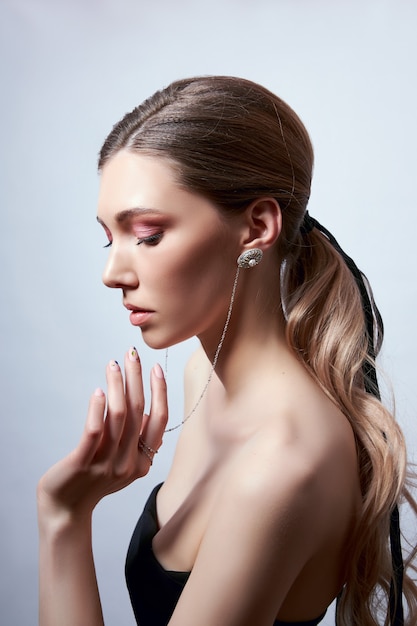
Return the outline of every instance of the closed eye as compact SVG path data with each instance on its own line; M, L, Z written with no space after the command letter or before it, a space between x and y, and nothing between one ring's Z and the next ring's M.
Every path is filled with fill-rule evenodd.
M137 245L144 243L148 245L153 246L157 245L162 237L162 233L155 233L155 234L142 238L138 238ZM109 241L106 245L103 246L103 248L107 248L111 247L113 242Z
M148 245L153 246L157 245L162 237L163 233L156 233L146 237L142 238L138 238L137 245L144 243Z

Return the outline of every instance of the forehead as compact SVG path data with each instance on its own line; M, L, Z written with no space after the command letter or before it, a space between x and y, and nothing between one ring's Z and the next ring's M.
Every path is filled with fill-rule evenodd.
M232 220L226 219L212 201L199 194L188 190L179 184L176 165L164 158L138 154L123 150L112 157L102 169L98 202L97 220L112 231L118 224L147 219L155 219L171 224L178 223L187 224L187 228L207 228L208 232L214 227L220 229L230 228Z
M112 157L103 168L101 174L98 204L98 212L112 210L117 211L136 206L150 206L159 202L164 197L175 191L181 192L174 167L166 159L136 154L123 149Z

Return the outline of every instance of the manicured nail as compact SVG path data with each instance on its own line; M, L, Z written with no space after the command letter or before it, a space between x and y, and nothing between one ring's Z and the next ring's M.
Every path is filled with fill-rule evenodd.
M94 395L98 397L103 397L105 395L102 389L101 388L97 388L94 392Z
M154 372L156 377L160 379L164 379L164 374L162 369L160 365L158 363L154 365L153 370Z
M110 369L116 371L120 369L118 362L115 360L111 360L109 364Z
M129 360L133 361L137 361L139 360L138 353L135 347L131 347L128 352L129 358Z

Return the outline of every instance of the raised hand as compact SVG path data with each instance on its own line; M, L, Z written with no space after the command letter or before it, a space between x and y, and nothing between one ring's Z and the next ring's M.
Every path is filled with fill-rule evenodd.
M118 363L111 360L106 369L108 391L106 411L106 397L101 389L96 390L91 397L84 431L77 447L66 457L49 469L38 484L38 500L40 513L47 516L63 514L77 517L91 514L98 501L106 495L121 489L148 472L154 455L160 446L168 416L166 386L162 370L158 364L151 371L151 407L149 415L144 414L144 399L141 366L136 349L131 348L125 356L125 382Z

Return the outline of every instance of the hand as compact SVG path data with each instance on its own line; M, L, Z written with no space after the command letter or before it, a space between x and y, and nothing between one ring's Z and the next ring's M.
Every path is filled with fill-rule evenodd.
M119 365L114 361L109 363L106 370L106 377L108 389L107 408L105 394L100 388L91 396L85 428L78 446L67 456L47 471L40 481L38 487L38 502L41 516L55 517L61 513L74 517L89 515L101 498L126 486L149 471L154 452L160 447L168 416L166 386L162 370L157 364L151 372L151 407L149 415L144 414L144 399L141 366L137 351L133 348L125 355L125 385Z

